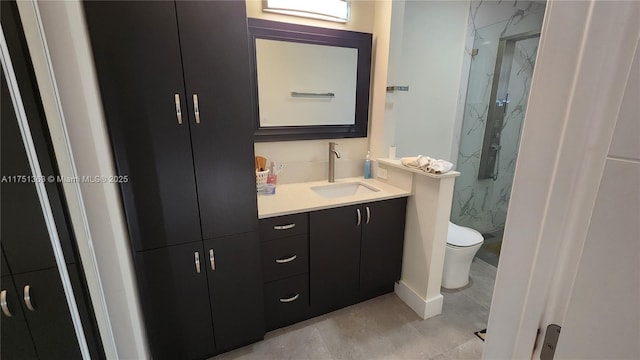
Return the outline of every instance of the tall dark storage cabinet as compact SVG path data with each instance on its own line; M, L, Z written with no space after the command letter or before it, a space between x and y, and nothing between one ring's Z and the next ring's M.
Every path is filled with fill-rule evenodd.
M85 2L84 6L104 108L119 175L128 177L128 182L121 184L122 195L135 262L142 305L153 358L201 358L261 339L264 334L264 321L256 204L253 144L253 132L247 27L244 0L232 1L201 1Z

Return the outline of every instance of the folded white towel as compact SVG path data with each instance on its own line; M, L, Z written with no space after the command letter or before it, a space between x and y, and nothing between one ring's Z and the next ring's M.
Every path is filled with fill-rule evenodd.
M416 157L405 157L400 159L403 166L419 169L428 173L441 174L445 173L451 170L453 166L453 164L445 160L431 158L431 157L420 155Z

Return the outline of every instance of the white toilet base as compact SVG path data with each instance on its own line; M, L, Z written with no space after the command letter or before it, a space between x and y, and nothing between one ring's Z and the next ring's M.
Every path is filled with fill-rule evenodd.
M448 289L457 289L466 286L469 282L470 267L474 257L481 246L483 242L467 247L458 247L447 244L445 252L445 256L442 282L441 287Z

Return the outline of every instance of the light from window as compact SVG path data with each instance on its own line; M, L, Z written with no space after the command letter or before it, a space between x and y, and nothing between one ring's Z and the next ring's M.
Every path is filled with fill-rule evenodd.
M263 10L269 12L320 19L339 22L345 22L349 21L350 13L350 5L348 0L263 0Z

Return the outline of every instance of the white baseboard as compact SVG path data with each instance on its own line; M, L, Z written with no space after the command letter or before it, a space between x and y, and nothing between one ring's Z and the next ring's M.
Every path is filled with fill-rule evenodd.
M404 282L400 281L395 284L395 293L415 312L423 319L427 319L434 316L439 315L442 311L443 297L439 292L438 295L426 300L424 299L408 286Z

